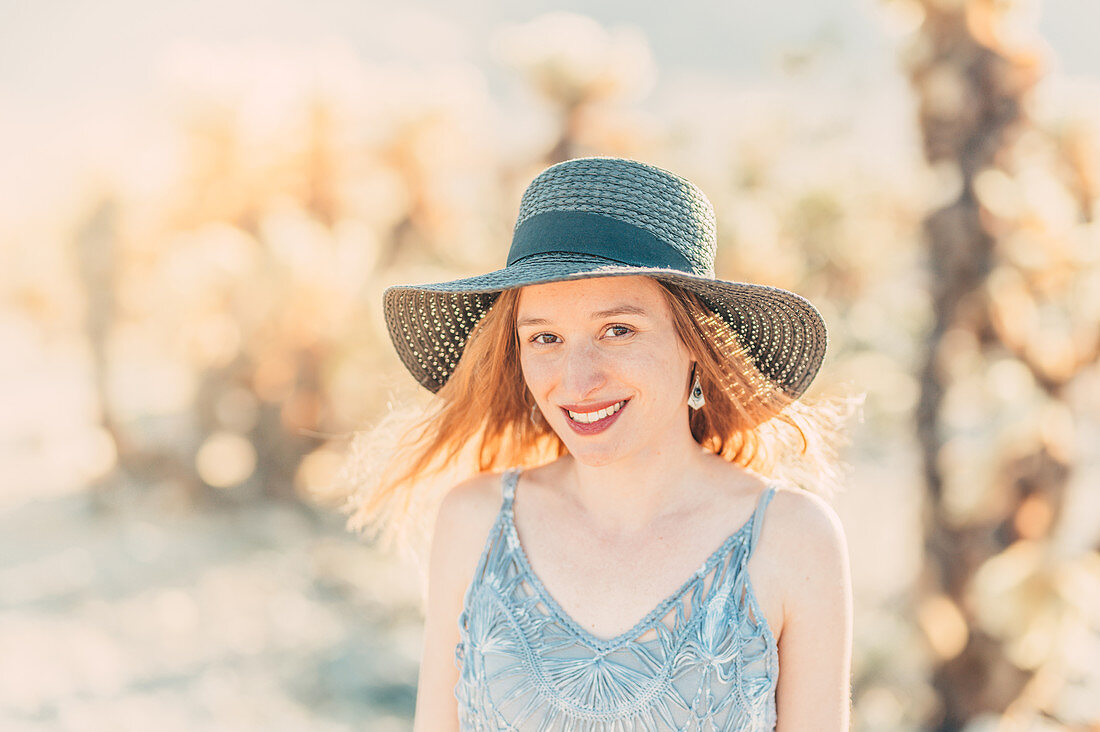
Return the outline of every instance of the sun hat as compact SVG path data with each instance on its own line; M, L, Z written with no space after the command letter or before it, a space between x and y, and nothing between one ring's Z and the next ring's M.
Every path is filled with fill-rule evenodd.
M803 394L820 367L827 346L826 327L818 310L804 298L790 291L765 285L718 280L713 273L717 245L715 215L709 199L694 183L665 169L630 159L607 157L582 157L552 165L535 177L523 194L505 267L485 274L439 283L391 286L383 294L384 314L390 337L403 364L421 385L436 393L456 367L471 332L502 290L556 281L613 276L646 275L693 292L734 330L755 368L794 399Z

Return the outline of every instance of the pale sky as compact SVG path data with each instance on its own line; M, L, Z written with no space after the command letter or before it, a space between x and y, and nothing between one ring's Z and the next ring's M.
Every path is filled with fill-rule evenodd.
M104 147L98 141L140 126L163 85L165 50L178 40L217 46L259 40L292 48L321 46L334 39L347 45L366 62L421 63L461 61L482 68L494 93L509 82L509 72L491 60L489 38L502 24L527 21L549 10L571 10L591 16L605 26L634 25L647 36L658 68L657 86L643 104L657 105L685 74L704 75L732 84L765 85L776 75L783 54L816 48L827 75L846 88L898 90L906 85L897 63L904 18L887 7L891 0L791 0L775 3L740 0L639 3L634 0L593 0L550 3L545 0L410 0L399 3L376 0L185 0L0 0L0 171L0 218L21 211L21 198L40 200L67 182L65 170L85 151ZM1043 6L1021 3L1039 16L1029 24L1037 25L1049 47L1048 67L1065 75L1100 79L1100 58L1094 34L1100 26L1100 0L1048 0Z
M813 41L828 46L836 56L865 74L892 67L897 39L889 33L888 0L791 0L775 3L741 0L639 3L634 0L594 0L550 3L543 0L425 0L397 4L375 0L287 0L264 2L249 0L190 0L183 2L133 0L0 0L0 103L67 111L76 103L121 99L146 92L157 80L159 53L172 41L182 39L213 43L260 38L307 45L335 37L345 39L367 59L400 60L463 59L488 66L486 42L492 29L502 23L526 20L549 10L571 10L587 14L606 25L631 24L641 28L649 38L660 69L671 74L679 67L699 67L741 78L767 77L783 50L798 49ZM1100 76L1100 54L1094 36L1100 25L1100 0L1049 0L1040 7L1038 25L1064 74ZM423 23L448 24L460 32L452 43L439 44L431 32L417 37ZM429 9L435 18L416 15L418 9Z

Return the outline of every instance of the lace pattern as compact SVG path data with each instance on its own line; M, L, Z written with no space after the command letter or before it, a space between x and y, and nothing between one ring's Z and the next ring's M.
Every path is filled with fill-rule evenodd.
M579 626L555 601L532 570L516 532L512 504L519 470L508 470L503 476L503 502L467 593L459 620L460 640L454 656L461 675L455 688L462 732L575 730L600 731L654 730L755 732L774 729L778 655L775 641L753 593L746 566L758 538L764 511L776 488L770 486L761 497L753 516L719 546L683 585L627 631L612 639L598 639Z

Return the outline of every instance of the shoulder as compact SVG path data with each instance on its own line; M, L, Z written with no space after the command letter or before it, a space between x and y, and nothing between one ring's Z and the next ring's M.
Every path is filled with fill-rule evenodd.
M796 488L780 486L776 490L766 511L757 552L771 558L772 569L781 577L786 603L811 602L822 593L838 587L846 588L850 583L847 543L843 526L834 509L821 496Z
M479 554L487 534L494 522L502 501L501 483L503 477L498 473L481 473L454 486L445 494L437 514L433 536L433 554L440 548L450 555L475 551Z
M447 615L457 617L466 589L472 580L483 549L500 507L501 493L501 474L483 473L460 483L449 490L441 502L432 534L428 574L428 595L429 607L435 606L444 608Z
M820 496L795 488L781 488L775 493L765 521L758 550L767 550L775 558L776 578L772 609L776 614L779 675L776 692L778 717L797 729L848 729L853 621L853 605L844 532L836 511Z
M836 512L828 502L818 495L795 487L777 485L768 510L768 520L777 533L781 532L790 537L803 537L803 543L810 539L829 544L844 542L844 533L843 526Z
M447 491L441 503L437 520L449 522L474 520L495 516L502 500L502 473L486 473L478 474L454 486Z

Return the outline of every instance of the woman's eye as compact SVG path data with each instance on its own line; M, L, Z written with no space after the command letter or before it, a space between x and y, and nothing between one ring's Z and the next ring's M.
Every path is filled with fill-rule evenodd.
M540 333L531 338L532 342L544 345L552 344L556 338L553 334L547 333Z
M610 335L616 337L622 337L630 334L634 331L630 327L623 325L612 325L607 328L606 332Z

